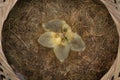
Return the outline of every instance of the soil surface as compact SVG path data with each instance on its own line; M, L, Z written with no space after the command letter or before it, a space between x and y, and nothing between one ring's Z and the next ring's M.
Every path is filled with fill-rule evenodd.
M96 0L18 0L17 4L14 7L10 13L4 25L2 34L3 38L2 40L3 48L5 54L7 58L9 63L17 73L19 73L24 76L26 80L100 80L101 77L107 72L114 61L117 53L118 45L118 36L117 32L116 27L107 10L102 3L99 2L99 0L95 1ZM56 58L54 52L53 54L53 49L48 48L44 47L39 44L38 44L37 40L41 34L45 32L42 27L41 24L48 21L55 19L60 19L64 20L71 26L73 31L78 33L82 38L84 41L86 45L86 50L80 53L71 51L69 57L62 63Z

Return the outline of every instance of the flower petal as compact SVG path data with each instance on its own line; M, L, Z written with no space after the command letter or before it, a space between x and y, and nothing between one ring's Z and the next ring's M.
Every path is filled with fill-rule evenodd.
M74 36L72 41L71 42L71 49L74 51L80 51L78 52L85 50L85 46L86 47L84 42L80 36L76 33L74 33Z
M60 61L61 62L62 62L68 57L70 49L70 47L71 46L67 45L62 46L64 45L58 45L54 48L54 52L56 56Z
M60 38L55 38L54 35L55 37L55 33L53 32L47 32L43 34L39 37L38 42L39 43L43 46L46 47L51 48L59 44L57 43L60 43Z
M50 21L46 23L45 23L42 25L45 30L47 31L60 32L61 32L63 24L65 24L67 23L63 20L53 20L51 21Z

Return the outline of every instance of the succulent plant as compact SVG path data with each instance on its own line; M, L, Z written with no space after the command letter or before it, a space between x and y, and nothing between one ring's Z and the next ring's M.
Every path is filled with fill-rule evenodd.
M61 62L62 62L68 57L70 50L71 50L75 51L80 52L84 50L85 50L85 44L81 37L76 33L72 32L72 30L70 26L63 20L50 20L52 21L48 21L48 22L43 24L42 26L46 32L44 34L40 35L39 40L38 38L38 43L45 47L52 48L53 48L54 52L56 56L59 60Z

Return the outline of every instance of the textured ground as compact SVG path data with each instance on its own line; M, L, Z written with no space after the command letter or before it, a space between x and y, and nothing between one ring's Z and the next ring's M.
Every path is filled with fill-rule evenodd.
M117 31L115 27L115 25L110 16L106 8L97 0L64 0L19 0L13 9L10 13L4 25L3 32L3 38L2 42L4 51L10 65L18 72L25 76L26 80L98 80L107 72L114 60L116 56L118 44L118 36ZM82 37L86 44L86 50L81 53L71 51L69 56L65 62L64 63L60 63L55 56L52 49L46 48L38 44L37 40L41 34L45 33L44 32L43 27L42 29L41 24L48 21L54 19L62 19L66 21L72 28L73 31L78 33Z

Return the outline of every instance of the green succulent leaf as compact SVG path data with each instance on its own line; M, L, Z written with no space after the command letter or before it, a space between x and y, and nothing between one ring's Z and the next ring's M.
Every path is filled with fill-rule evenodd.
M66 23L64 25L63 23L62 30L64 32L66 32L71 31L71 27Z
M56 45L54 41L55 41L54 35L56 34L52 32L47 32L43 34L39 37L38 42L40 44L45 47L52 48Z
M65 24L67 23L63 20L54 20L50 21L46 23L45 23L42 25L45 30L47 31L60 32L62 31L62 27L64 23Z
M65 46L61 45L56 45L58 46L54 47L54 52L56 56L59 60L60 62L64 62L64 60L68 57L70 49L70 46L68 45L63 45Z
M84 42L80 36L76 33L74 33L74 35L72 36L74 36L71 42L71 46L70 44L71 50L80 52L84 50L85 48L86 47Z

